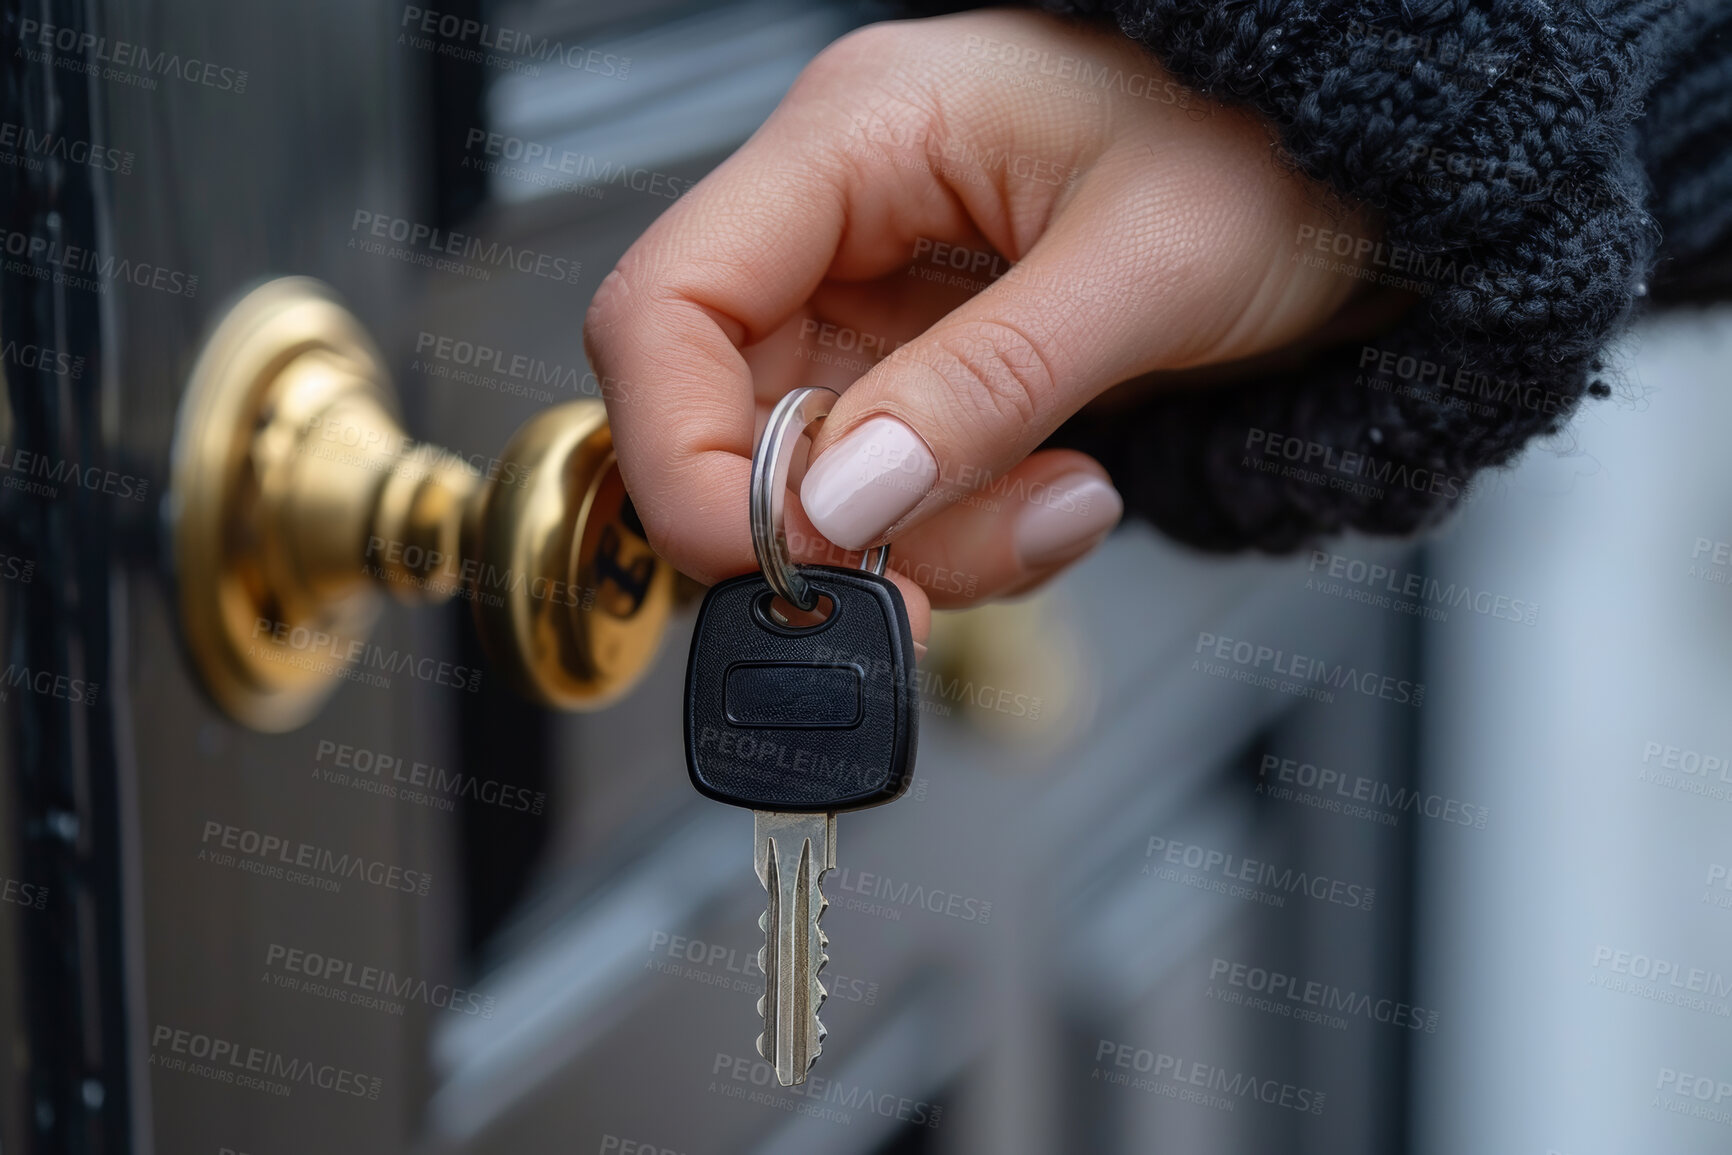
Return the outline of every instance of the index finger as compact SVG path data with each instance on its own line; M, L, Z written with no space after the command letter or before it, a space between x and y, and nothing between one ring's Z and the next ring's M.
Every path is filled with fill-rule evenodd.
M653 546L679 569L707 583L753 568L746 498L756 426L751 373L739 350L771 334L801 308L827 275L853 280L879 276L906 263L909 246L918 236L947 236L973 227L953 198L932 195L937 180L931 172L894 169L865 181L845 153L846 112L835 99L801 97L802 85L825 85L809 68L776 113L744 146L684 196L635 243L599 287L586 320L585 341L591 362L599 376L619 383L608 406L621 471Z

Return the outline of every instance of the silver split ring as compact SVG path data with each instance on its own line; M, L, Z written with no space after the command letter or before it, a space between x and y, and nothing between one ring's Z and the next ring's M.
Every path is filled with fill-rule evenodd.
M829 413L840 394L824 387L803 387L786 394L774 407L753 458L750 487L750 521L755 556L767 582L775 593L801 610L813 610L819 600L789 556L783 524L787 481L796 444L812 425ZM859 568L882 577L887 565L889 545L881 545L863 553Z

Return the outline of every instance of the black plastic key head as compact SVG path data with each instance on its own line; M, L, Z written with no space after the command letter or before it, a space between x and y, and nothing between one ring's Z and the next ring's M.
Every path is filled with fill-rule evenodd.
M910 623L900 594L890 580L862 571L828 567L801 567L811 588L831 601L830 613L821 623L799 629L781 624L771 613L772 590L758 573L728 580L711 588L700 609L692 644L686 680L685 743L689 772L697 790L716 800L756 810L831 813L889 802L904 792L912 776L919 708Z

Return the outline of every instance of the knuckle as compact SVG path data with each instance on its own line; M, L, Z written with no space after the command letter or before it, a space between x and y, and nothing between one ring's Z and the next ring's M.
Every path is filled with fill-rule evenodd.
M675 511L668 508L665 503L654 501L633 501L639 522L643 527L645 540L657 556L668 561L684 572L689 564L681 522Z
M598 287L586 312L584 323L585 339L592 339L600 332L609 328L624 316L629 290L624 274L620 267L615 267L603 280Z
M940 336L928 362L969 410L983 417L1032 426L1051 406L1057 386L1046 359L1037 343L1015 326L999 322L977 321L956 327Z
M843 81L851 84L858 82L861 67L881 72L885 61L894 58L905 42L906 32L901 26L891 23L873 23L854 29L830 43L813 58L802 74L802 79L809 77L816 81Z
M640 513L639 519L645 530L645 539L657 556L666 559L674 559L681 556L680 543L668 520L658 512L647 515Z
M796 110L828 131L833 149L856 161L874 156L886 148L922 151L926 142L937 136L943 102L926 69L909 59L920 43L904 22L861 27L830 44L802 69L781 107Z

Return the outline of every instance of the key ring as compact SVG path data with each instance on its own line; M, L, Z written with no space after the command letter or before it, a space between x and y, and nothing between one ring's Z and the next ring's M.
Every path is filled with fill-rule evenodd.
M776 594L803 611L815 609L818 598L790 558L783 526L786 488L793 455L799 437L830 411L840 394L825 387L802 387L787 394L775 405L753 458L750 489L750 522L755 555L767 583ZM858 568L882 577L887 565L889 545L882 545L864 552Z

